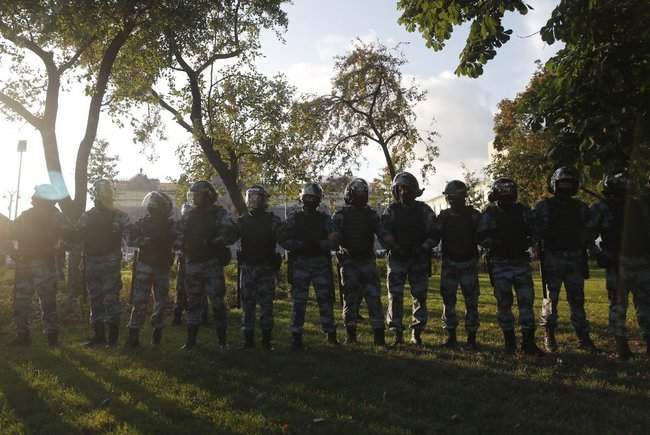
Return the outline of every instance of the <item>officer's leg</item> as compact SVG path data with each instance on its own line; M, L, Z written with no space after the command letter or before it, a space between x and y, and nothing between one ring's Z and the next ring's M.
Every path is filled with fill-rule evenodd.
M131 330L138 330L142 328L145 320L147 303L150 296L151 288L153 281L153 274L150 267L141 263L137 265L135 274L132 279L134 278L132 300L132 307L129 321L127 326Z
M206 293L206 282L205 273L202 269L200 264L188 264L186 269L184 286L187 297L187 309L186 322L189 327L198 327L201 323L202 302Z
M158 269L154 275L153 290L153 299L154 297L151 321L153 329L152 343L156 345L159 344L162 336L162 331L164 324L164 312L169 296L169 270L165 269Z
M426 301L427 301L428 279L429 264L428 260L414 262L409 269L408 273L408 277L411 290L412 300L412 321L411 326L413 333L413 340L419 344L419 336L424 331L428 317Z
M407 276L408 264L404 262L396 260L389 255L388 260L387 285L388 287L388 298L387 321L388 327L396 332L398 338L401 337L403 329L403 309L404 287Z
M364 265L362 276L362 295L365 297L368 308L370 323L373 331L384 330L384 323L383 318L384 314L381 299L381 289L379 275L374 259Z
M117 344L121 312L121 305L119 299L120 290L122 289L121 270L121 256L115 256L107 260L106 265L104 286L104 302L106 317L106 322L109 328L108 344L112 346Z
M480 293L480 287L478 279L478 268L477 263L473 263L467 267L463 269L460 278L460 285L465 301L466 314L465 315L465 328L468 334L468 344L474 346L475 342L476 332L479 327L479 316L478 305Z
M529 264L525 263L516 268L515 279L514 283L517 296L519 311L519 320L522 331L522 350L529 355L543 355L543 353L537 346L535 342L535 334L534 311L533 307L534 299L534 287L531 268Z
M440 287L440 291L443 302L443 309L441 318L443 325L443 329L456 331L458 322L456 312L457 292L460 275L459 270L447 262L443 261L441 269Z
M336 341L335 338L336 329L334 315L334 286L332 278L332 272L328 263L315 273L313 279L313 283L319 308L320 320L322 331L328 334L328 339L333 342Z
M635 305L636 314L641 333L648 346L647 351L650 351L650 262L647 262L645 268L639 269L636 278L634 287L632 288L634 305Z
M90 322L94 325L101 323L103 329L103 325L106 320L104 300L104 281L102 264L97 260L90 258L86 258L86 271L85 275L86 279L86 284L90 308Z
M55 345L57 341L58 327L58 320L56 300L57 286L57 279L56 263L44 262L33 271L34 286L38 294L40 302L42 315L43 329L44 334L48 337L48 344Z
M14 343L18 345L26 345L30 343L29 319L31 312L31 301L33 296L34 282L32 275L32 268L29 261L19 260L16 265L15 276L14 316L17 336Z
M242 322L241 327L244 332L254 330L256 310L256 288L258 284L258 269L250 266L241 267L240 289L242 313Z
M271 268L265 268L259 277L258 282L257 302L260 304L260 328L263 332L272 330L274 322L273 315L273 302L275 294L275 269Z
M181 325L181 320L182 312L187 310L187 297L185 289L185 260L181 257L178 262L178 268L176 286L176 292L173 325Z
M224 267L219 263L218 263L211 266L208 276L207 287L207 293L212 302L215 324L218 340L218 345L223 348L226 344L227 314L227 310L225 302L225 288Z
M497 304L497 318L499 325L503 331L506 342L506 349L513 352L514 340L514 316L512 312L513 299L512 288L513 283L512 279L512 275L508 266L494 265L493 270L494 294Z
M589 331L589 323L585 312L584 277L581 266L576 262L572 267L565 275L564 282L567 294L567 299L570 307L572 324L579 338Z
M549 255L544 262L544 276L546 283L546 297L543 297L540 324L549 331L554 331L557 325L558 312L557 307L564 274L562 268L561 260L553 258Z
M358 305L360 301L360 296L361 290L360 286L361 272L358 264L354 261L348 260L341 269L341 278L343 286L343 318L346 329L350 332L356 330L357 324Z
M293 268L292 279L292 319L290 327L292 334L292 349L297 350L302 349L302 336L306 310L308 293L311 277L310 271L296 263Z

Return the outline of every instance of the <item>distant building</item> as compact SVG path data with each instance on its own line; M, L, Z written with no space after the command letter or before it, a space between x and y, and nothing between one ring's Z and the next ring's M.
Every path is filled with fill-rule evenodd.
M155 190L167 194L171 199L174 205L174 213L177 217L179 212L176 203L176 195L178 188L177 183L161 182L157 179L148 177L143 173L141 168L140 173L127 180L119 180L115 182L115 196L114 201L115 207L127 213L132 222L144 216L146 212L142 207L142 202L146 194Z

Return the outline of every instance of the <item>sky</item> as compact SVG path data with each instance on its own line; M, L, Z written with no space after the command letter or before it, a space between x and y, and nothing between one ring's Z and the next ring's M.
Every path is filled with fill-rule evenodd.
M424 199L439 195L447 181L462 177L461 162L474 170L479 170L487 164L488 144L493 137L492 126L497 104L502 98L511 98L524 89L535 69L535 59L545 61L559 49L558 45L549 46L542 42L537 31L547 20L558 0L534 0L528 1L535 9L523 18L517 14L505 15L504 27L513 29L512 38L485 67L483 75L477 79L461 78L453 74L467 35L468 26L457 28L443 51L435 52L427 48L419 33L409 33L397 23L399 16L395 0L294 0L293 4L285 6L290 21L282 43L271 31L262 35L262 57L257 62L260 71L266 74L284 73L300 92L315 94L328 93L333 72L333 56L343 54L351 48L357 38L366 41L378 40L390 47L399 44L408 62L402 69L407 80L414 79L420 88L427 91L427 99L416 107L418 128L437 131L440 156L435 164L438 172L425 183ZM168 139L155 145L155 160L145 158L139 145L133 143L131 129L115 125L105 113L100 120L98 137L110 141L109 153L119 155L119 178L130 178L141 170L149 176L164 180L177 178L180 171L174 151L178 146L190 142L187 133L176 126L170 117L165 117ZM0 143L3 148L0 160L0 212L7 215L9 195L16 190L19 156L15 146L20 138L28 141L28 150L24 155L22 171L20 210L27 208L34 184L48 182L39 134L28 124L0 119ZM62 96L57 132L64 175L69 187L73 186L74 166L78 145L84 132L88 100L78 89ZM378 148L369 146L358 175L370 179L374 178L385 164ZM0 64L0 84L8 76Z

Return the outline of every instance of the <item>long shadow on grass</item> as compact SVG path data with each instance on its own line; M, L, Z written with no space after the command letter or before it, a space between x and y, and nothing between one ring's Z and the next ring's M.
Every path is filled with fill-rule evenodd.
M472 366L470 357L461 367L458 360L415 356L405 352L377 352L365 347L335 349L319 345L312 345L302 353L292 354L283 349L271 354L255 351L231 351L221 355L206 349L192 350L192 359L199 365L216 367L201 377L178 371L178 362L184 355L161 360L138 356L138 363L166 372L182 381L212 392L214 397L227 397L233 405L248 412L253 409L268 418L287 423L289 428L313 433L350 432L397 433L401 432L428 433L450 429L458 425L458 430L474 430L484 432L509 431L563 431L568 427L577 432L589 432L620 428L628 432L640 431L650 423L643 400L648 398L647 392L600 391L598 385L584 387L552 379L530 379L537 372L548 370L549 363L529 359L501 358L488 359ZM326 419L322 424L313 422L320 418ZM616 404L616 412L612 414L612 403Z

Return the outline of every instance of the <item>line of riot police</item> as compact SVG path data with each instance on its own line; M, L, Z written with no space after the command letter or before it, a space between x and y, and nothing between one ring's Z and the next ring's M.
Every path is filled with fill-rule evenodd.
M30 344L29 320L30 306L34 291L38 292L43 316L43 326L49 345L57 345L55 252L61 241L83 244L92 331L88 345L117 345L120 327L121 251L123 238L139 250L133 269L127 347L138 347L150 295L153 299L152 322L154 346L161 343L171 270L175 253L180 257L179 279L186 296L177 295L177 304L187 307L185 349L194 348L209 298L212 305L218 349L225 349L228 323L224 267L231 261L229 246L241 239L238 261L238 296L242 311L243 347L253 347L257 305L261 312L259 323L263 349L272 349L273 309L276 276L283 259L275 252L278 244L288 252L288 274L292 292L291 349L303 348L303 329L310 285L314 286L321 328L330 344L338 344L334 312L335 300L331 253L336 252L336 264L342 296L346 343L356 343L360 303L365 299L375 346L385 346L385 324L393 333L395 346L404 344L404 292L408 281L412 304L410 330L411 343L420 347L428 318L427 300L433 248L441 244L441 267L442 325L447 334L446 348L458 349L456 299L459 286L465 299L466 349L477 350L480 253L484 249L497 306L497 317L507 352L516 352L515 319L511 309L516 295L524 354L543 355L535 342L534 290L530 251L540 258L543 293L541 318L546 352L555 352L559 293L564 284L571 312L571 321L582 349L596 353L585 310L584 281L588 276L587 250L597 257L600 265L606 268L609 302L609 332L615 337L618 356L623 360L633 356L627 343L626 317L628 294L632 292L641 332L650 348L650 220L647 203L629 194L626 172L610 173L604 180L603 198L590 209L575 197L580 186L574 169L563 167L555 171L549 184L553 195L539 202L533 211L517 201L517 185L507 176L494 181L488 197L491 203L483 213L466 204L467 186L457 179L448 183L444 191L449 207L437 216L429 206L417 199L423 193L414 175L403 171L392 182L393 201L381 215L368 206L368 184L358 177L345 186L345 205L331 217L318 208L324 193L317 183L305 183L300 194L301 206L283 222L267 209L269 194L261 185L254 185L245 193L249 213L234 220L217 202L217 192L208 181L198 181L190 187L187 206L178 222L172 220L172 200L161 192L150 192L143 200L146 216L131 224L126 214L114 207L112 182L100 179L90 191L95 206L83 214L76 226L69 225L55 207L51 185L36 186L31 208L9 225L7 238L16 241L15 321L17 334L14 345ZM374 246L376 238L388 252L387 269L388 306L385 315Z

